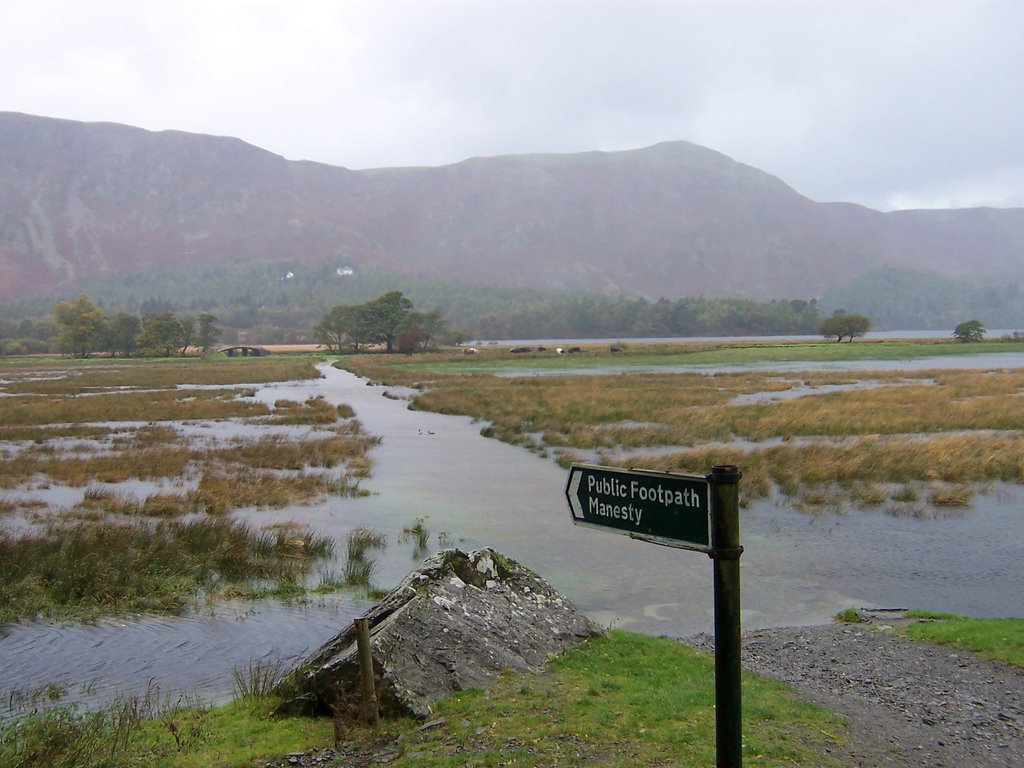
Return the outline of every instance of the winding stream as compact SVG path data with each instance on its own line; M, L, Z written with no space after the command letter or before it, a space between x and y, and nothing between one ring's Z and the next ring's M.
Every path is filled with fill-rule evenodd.
M682 635L712 630L711 564L705 555L665 548L572 526L563 493L567 474L552 461L479 435L481 425L469 419L408 410L401 390L368 385L351 374L324 365L321 380L260 387L255 396L268 402L319 395L351 405L368 432L384 438L373 452L374 474L364 485L373 495L362 498L335 498L316 506L239 513L256 525L282 519L300 520L341 541L354 526L366 526L387 534L390 544L380 561L374 584L389 589L418 562L411 544L398 544L403 528L421 517L432 534L429 547L436 549L441 531L459 547L492 546L534 568L599 623L655 634ZM1019 512L1020 490L1015 485L975 499L971 507L941 518L895 517L872 509L840 515L808 515L769 499L742 511L744 627L750 628L826 622L836 611L853 606L914 607L991 616L1024 616L1024 523ZM222 700L232 695L232 668L244 668L253 659L291 664L367 610L367 603L341 594L294 605L269 601L220 604L184 617L123 618L76 625L22 623L0 629L0 695L56 682L68 690L68 698L94 704L118 693L141 693L155 685L165 698L189 692L205 700Z

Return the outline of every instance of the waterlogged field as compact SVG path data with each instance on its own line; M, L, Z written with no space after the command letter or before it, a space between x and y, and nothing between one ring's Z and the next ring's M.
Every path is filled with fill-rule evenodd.
M484 434L543 453L554 452L563 464L584 459L606 465L697 473L719 463L742 467L744 501L780 494L801 508L883 507L895 515L928 515L969 504L972 496L998 482L1022 482L1024 471L1024 368L943 369L946 355L1021 352L1019 343L967 344L940 342L859 342L855 344L828 343L635 345L613 352L607 345L584 347L580 354L556 355L550 349L521 354L485 349L476 354L392 364L378 357L346 358L345 367L382 382L418 387L412 407L444 413L468 415L487 423ZM873 370L869 361L862 370L812 371L814 361L919 360L934 357L934 370ZM747 365L748 369L722 372L637 370L637 366L677 366L684 358L696 365ZM614 366L617 373L528 375L535 370L567 365L582 371ZM806 372L769 370L779 360L808 362Z
M467 355L346 357L345 365L377 381L413 386L412 407L475 417L481 425L405 409L406 392L381 391L334 369L316 385L296 383L282 401L254 384L317 377L309 360L272 358L217 362L51 364L0 368L0 523L6 550L0 553L0 605L11 607L7 616L64 615L143 609L173 610L199 593L286 594L318 584L365 583L384 538L364 522L402 532L420 558L431 544L430 525L522 556L591 609L612 607L648 634L679 634L677 617L699 615L688 595L701 592L706 559L611 536L582 536L567 522L558 467L497 442L476 440L477 430L565 463L575 459L700 473L716 462L741 465L745 499L765 514L764 494L810 512L872 506L890 514L842 516L872 522L849 543L832 517L771 514L771 525L798 522L770 540L751 514L747 606L778 622L769 606L807 601L811 594L845 586L858 565L849 555L890 540L896 527L907 535L861 568L874 583L884 562L904 578L911 559L915 579L948 591L951 579L988 593L998 573L1004 594L1020 595L1008 567L960 553L932 565L901 548L950 522L979 494L1021 479L1021 374L1014 368L917 370L668 372L620 370L627 355L662 369L692 349L632 345L621 353L591 346L576 356L484 350L473 360ZM712 663L674 642L615 632L568 655L541 677L507 678L491 692L467 692L442 704L443 729L396 723L389 739L404 731L393 764L600 764L711 763ZM266 689L277 673L242 663L233 675L239 700L225 710L196 707L146 710L145 701L130 698L96 714L38 703L65 695L59 684L26 688L21 720L0 733L0 764L56 764L67 753L73 765L253 765L273 755L328 744L338 725L270 720ZM845 736L834 717L794 701L780 686L750 677L745 684L745 758L756 765L833 764L832 745ZM288 505L335 495L361 495L365 484L376 496L333 502L316 524L332 519L346 569L326 579L314 571L334 543L298 523L252 524L293 511L252 515L250 507ZM207 654L222 671L233 666L218 626L209 646L167 624L154 631L187 651L189 671ZM286 623L269 616L257 631L232 617L260 646L240 658L257 657L274 629L297 635L312 618ZM768 347L722 345L729 366L779 354ZM793 354L864 354L858 344L805 345ZM949 624L950 642L985 649L991 641ZM137 635L105 633L119 666ZM15 647L14 658L47 655L48 640ZM380 734L343 733L375 755ZM351 402L382 443L367 435L341 401ZM825 570L795 553L822 548ZM715 364L716 346L704 344L701 365ZM509 375L544 364L549 375ZM570 360L584 376L557 373ZM86 655L59 648L80 667ZM381 470L369 476L371 449ZM1000 625L994 636L1005 647L1007 631ZM944 345L960 355L972 345Z
M646 367L671 368L682 366L703 366L786 365L794 363L847 363L853 361L893 361L906 362L929 358L948 358L969 355L993 355L1024 352L1020 342L1008 341L965 343L934 339L915 340L858 340L855 344L797 340L783 342L763 340L657 342L649 343L583 344L577 347L578 354L551 346L516 347L522 351L512 352L509 347L497 345L475 348L472 353L438 354L429 359L418 358L387 362L386 366L396 372L404 372L413 380L422 379L424 373L488 373L503 374L570 370L581 371L607 365L620 370L641 369Z
M256 384L319 377L311 358L252 358L241 360L106 361L86 363L23 361L0 368L0 622L35 616L84 617L110 612L175 611L202 595L291 595L303 592L314 566L334 553L335 543L301 524L284 520L259 529L230 516L240 507L280 507L317 502L330 495L356 496L371 467L368 452L378 441L365 433L349 409L313 396L304 402L281 400L269 405L253 399ZM318 587L338 586L339 577L329 575Z

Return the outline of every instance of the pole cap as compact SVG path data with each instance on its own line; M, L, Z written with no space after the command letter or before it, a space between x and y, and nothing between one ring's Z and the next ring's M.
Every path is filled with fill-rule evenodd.
M708 482L720 484L725 484L738 483L743 474L737 465L714 465L705 477Z

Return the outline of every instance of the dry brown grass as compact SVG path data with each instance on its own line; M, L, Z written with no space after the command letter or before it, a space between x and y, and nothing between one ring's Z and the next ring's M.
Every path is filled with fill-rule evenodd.
M125 392L84 397L53 396L47 397L28 395L5 398L2 403L2 419L6 426L39 426L48 424L135 421L202 420L263 416L270 412L266 405L239 398L247 394L248 390L158 390L160 391Z
M746 373L707 375L697 373L503 378L480 376L440 376L431 388L414 399L414 407L445 413L466 414L492 422L495 434L511 441L523 432L542 432L547 445L584 448L633 447L654 444L692 445L736 438L758 441L781 437L929 433L959 430L1024 430L1024 371L932 371L908 375L889 372L869 372L857 377L849 373L804 373L794 383L794 375ZM753 404L731 404L736 395L784 391L796 384L807 386L855 382L865 381L863 388Z
M339 418L347 418L353 415L351 409L337 407L327 402L323 397L318 396L307 399L304 403L286 400L275 401L273 415L267 422L284 425L303 425L332 424Z
M884 487L876 483L855 483L850 490L850 497L853 503L859 507L875 507L883 505L888 500L888 493Z
M349 409L336 407L319 397L304 402L278 401L273 412L264 405L241 398L249 389L175 389L177 383L228 384L315 375L311 360L264 359L210 362L196 360L82 367L53 380L34 380L27 370L16 386L25 391L45 391L49 394L23 394L0 399L0 416L5 426L1 437L12 441L0 456L0 487L14 488L29 483L84 487L97 482L114 484L136 479L172 481L184 490L151 495L143 500L91 489L73 511L77 519L113 514L170 518L198 508L221 514L237 507L252 505L279 507L292 503L307 503L332 493L357 494L360 479L368 475L371 465L367 453L377 440L365 434ZM317 432L295 439L272 435L264 438L234 441L226 446L184 439L172 422L242 418L268 425L301 424L316 426ZM106 387L128 387L113 393L79 396L84 391L99 391ZM100 446L62 441L67 437L90 438ZM125 423L117 429L91 422Z
M931 486L928 500L931 505L938 507L964 507L969 506L975 491L971 487L963 485L945 486L947 485Z
M839 503L831 488L841 488L843 500L858 506L884 505L893 491L885 484L906 484L910 492L948 506L971 496L962 489L995 480L1023 483L1024 370L933 370L907 374L889 371L777 373L772 372L647 374L622 374L611 376L544 376L509 378L479 375L437 375L431 386L415 398L412 406L438 412L468 415L491 423L482 431L512 443L560 448L568 461L576 450L599 450L602 462L701 473L714 464L729 463L743 467L746 496L759 497L778 489L807 507ZM812 388L830 384L855 385L842 391L813 391L798 397L767 397L794 388ZM961 489L951 493L925 490L922 485L935 481ZM763 395L757 402L737 402L739 395ZM659 452L644 456L647 446Z
M140 501L133 495L103 488L87 490L82 499L68 511L68 516L74 519L85 520L104 520L108 515L139 516L157 518L170 518L179 517L194 511L192 503L187 496L171 493L160 493L150 494Z
M847 435L932 433L956 430L1016 430L1024 428L1024 371L992 372L935 373L934 383L900 384L824 394L784 401L766 406L740 406L725 414L734 434L753 440L760 440L783 435Z
M69 456L54 450L49 446L43 445L22 452L14 458L0 462L0 483L7 487L16 487L37 476L44 476L52 482L80 488L92 482L117 483L132 479L150 479L171 478L185 475L192 460L197 456L196 452L184 446L154 447L136 451L129 446L124 450L95 455Z
M13 441L25 441L42 442L59 438L101 439L109 435L112 431L109 427L96 425L59 425L47 426L41 425L19 426L4 425L0 425L0 441L7 443ZM6 411L0 406L0 417L6 418Z
M920 485L937 481L959 487L956 496L965 496L964 485L978 486L995 481L1024 482L1024 435L934 435L928 439L867 437L836 441L774 445L751 449L727 446L713 446L681 451L670 455L636 456L610 461L621 466L699 473L716 464L734 464L742 467L744 474L744 493L751 498L764 497L775 486L794 499L801 493L839 486L858 507L884 503L880 483L901 484L902 488L885 496L900 501L916 501L921 494ZM934 492L930 496L944 502L941 493Z
M156 389L192 385L239 385L316 378L315 360L311 358L279 357L267 357L233 360L204 360L189 358L153 361L137 360L110 361L91 365L52 363L17 372L4 371L8 380L0 389L9 394L76 395L93 394L107 390L140 389Z
M87 487L80 501L58 515L12 497L0 497L0 514L19 513L34 526L26 533L0 536L0 546L29 552L0 583L0 620L41 612L75 616L123 610L175 610L199 591L244 594L300 594L312 562L331 553L332 543L294 523L256 532L229 519L180 521L173 518L200 513L220 517L241 506L283 507L314 502L332 494L360 494L359 481L370 472L369 450L378 440L365 434L349 409L335 407L317 397L302 403L279 402L274 410L246 398L253 390L234 385L315 375L311 361L259 360L236 363L195 361L153 364L83 366L52 380L38 380L26 369L7 390L20 392L0 398L0 486ZM247 420L255 429L266 428L270 436L220 443L214 428L207 438L184 438L178 423L191 420L215 421L229 418ZM161 481L162 490L139 498L116 485L131 480ZM54 567L61 568L62 583L50 590ZM303 424L310 428L282 429L279 424ZM228 384L227 388L196 388L208 384Z

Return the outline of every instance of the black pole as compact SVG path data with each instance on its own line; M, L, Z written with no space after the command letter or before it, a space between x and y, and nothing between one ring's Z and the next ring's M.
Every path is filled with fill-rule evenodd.
M741 668L740 559L742 552L739 533L739 521L738 484L742 474L736 465L713 466L707 477L712 493L712 535L710 556L714 567L715 642L716 764L717 768L742 768Z

